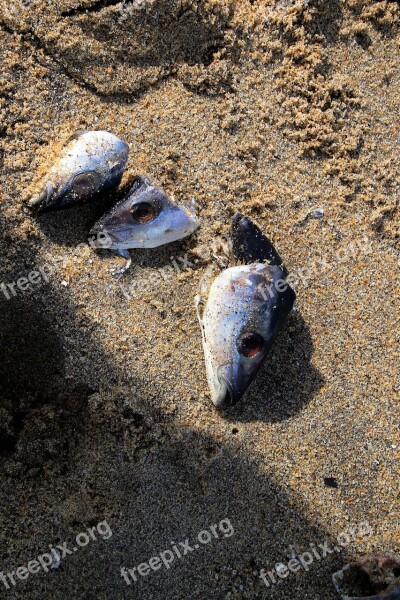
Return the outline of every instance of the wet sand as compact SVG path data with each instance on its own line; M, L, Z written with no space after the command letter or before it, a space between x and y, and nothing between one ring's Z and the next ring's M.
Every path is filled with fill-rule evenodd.
M337 597L330 575L354 555L373 550L400 552L399 519L399 199L400 5L393 1L252 1L112 2L0 0L0 100L1 282L8 283L48 264L51 276L8 300L0 293L0 331L1 571L8 574L47 551L50 544L74 543L76 535L105 520L113 531L110 539L97 539L61 560L61 567L32 575L7 589L0 581L0 598L31 599L233 599L256 598L332 600ZM292 275L297 297L296 307L258 378L239 405L219 415L210 402L194 299L203 272L214 260L212 247L227 230L236 210L252 218L272 238ZM156 250L132 251L133 267L119 283L110 272L122 263L109 253L96 253L86 244L89 230L108 202L35 217L27 203L68 136L81 129L108 129L128 142L131 149L126 180L137 174L149 175L176 199L196 198L202 223L194 237ZM367 520L374 534L354 538L340 553L334 552L267 588L258 573L328 540L333 546L338 535ZM120 567L132 568L225 519L229 519L235 534L217 539L127 586ZM186 257L191 266L172 268Z

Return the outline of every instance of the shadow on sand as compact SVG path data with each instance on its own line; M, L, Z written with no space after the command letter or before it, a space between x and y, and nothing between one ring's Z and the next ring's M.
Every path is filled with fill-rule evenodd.
M12 588L13 598L65 600L123 599L218 598L270 598L270 594L257 573L262 568L271 568L279 561L287 562L291 545L300 552L326 539L328 534L305 517L306 506L274 482L261 462L243 452L237 437L216 437L180 424L156 405L162 394L154 381L151 398L143 381L126 379L104 354L91 322L82 317L67 290L61 294L49 282L36 298L20 297L0 303L0 369L2 398L1 441L1 502L6 519L2 523L3 536L0 546L3 572L9 572L46 551L48 545L66 542L72 547L77 534L106 519L113 532L109 540L99 539L63 559L58 569L34 575ZM320 378L310 365L312 348L307 327L297 313L277 341L270 360L245 402L235 408L236 420L280 420L299 410L318 387ZM188 538L194 547L198 533L223 520L228 518L235 532L231 537L220 537L160 570L127 585L121 575L120 567L135 567ZM316 571L299 573L277 584L274 597L297 599L315 598L314 578L335 597L328 574L342 562L335 556L313 566ZM73 323L82 351L82 370L78 364L75 378L65 379L65 366L73 340L65 336ZM99 363L106 364L111 374L106 386L96 373ZM23 251L34 258L33 250L26 246ZM259 397L268 398L261 410Z

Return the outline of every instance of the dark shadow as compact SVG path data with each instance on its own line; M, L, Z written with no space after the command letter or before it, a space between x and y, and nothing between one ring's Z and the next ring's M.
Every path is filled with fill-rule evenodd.
M79 311L79 300L50 282L31 297L20 297L0 303L1 339L2 443L0 501L5 516L0 543L3 572L8 573L47 551L50 545L65 543L71 550L77 535L105 520L113 532L108 540L100 536L62 559L60 568L31 575L26 581L18 580L11 593L14 600L64 600L133 599L208 598L225 599L228 593L238 597L269 598L271 593L259 577L260 568L272 569L277 562L288 562L293 548L298 554L329 539L328 534L305 517L308 503L280 488L268 474L264 466L244 450L240 436L227 432L218 438L184 424L177 413L165 412L160 400L165 393L154 376L149 389L149 373L141 381L110 363L91 320ZM274 346L272 364L257 383L261 388L266 377L279 418L280 399L294 390L294 383L278 386L296 376L301 389L300 378L310 378L308 362L311 351L308 333L300 316L295 316ZM312 565L313 573L302 571L274 584L275 596L299 600L315 597L315 582L333 598L334 591L329 575L343 564L342 558L335 553ZM194 552L128 586L120 574L121 567L133 568L188 538ZM224 520L228 519L235 534L226 537L221 533L207 545L198 544L197 535ZM33 249L25 245L16 269L36 257ZM74 349L75 361L66 380L65 369L69 347ZM257 387L251 400L241 405L243 414L256 404ZM217 425L221 417L213 410L207 417ZM83 360L76 360L76 347ZM298 399L305 390L296 392Z
M296 32L298 27L303 27L308 35L312 37L318 36L319 38L323 37L323 40L318 39L318 42L323 41L324 44L329 45L337 41L340 29L343 19L343 13L340 0L310 0L303 3L302 8L296 14L294 26L287 28L283 26L284 21L280 26L280 35L290 44L294 44L298 42Z
M8 456L16 465L15 475L35 476L50 471L54 473L66 468L70 447L83 431L88 399L96 388L96 376L85 378L83 364L92 370L95 366L90 361L107 365L107 358L103 354L100 345L90 341L90 325L84 315L80 316L76 314L74 305L70 303L68 294L61 294L53 287L52 280L57 274L48 270L48 266L37 262L34 249L28 242L20 240L12 271L1 273L0 309L0 456ZM64 324L71 328L71 320L75 325L76 337L86 340L91 348L89 361L84 342L81 349L82 362L82 377L65 379L65 365L68 355L64 338ZM16 283L23 276L26 282L29 273L36 272L34 283L25 284L25 289L21 289Z
M46 53L54 62L57 69L77 84L108 102L119 103L130 103L147 92L149 88L158 89L168 77L175 77L182 66L201 66L205 69L213 63L219 51L224 50L224 58L236 63L241 52L241 45L232 41L229 32L234 5L220 8L217 4L210 7L204 2L195 3L182 0L171 1L157 0L140 5L140 2L118 2L114 0L100 0L90 5L84 4L60 12L58 18L61 35L66 31L77 40L84 36L78 44L66 45L56 38L50 42L45 37L37 35L35 26L23 34L36 49ZM232 90L230 78L225 82L221 68L221 81L214 82L215 74L199 84L196 76L188 72L180 79L184 85L200 93L222 94ZM17 19L14 24L1 24L8 33L19 30ZM118 77L109 77L109 69L118 73ZM77 35L75 27L82 29L82 36ZM91 50L91 46L100 47L99 51ZM101 75L107 70L106 76Z
M17 289L17 295L13 297L12 290L7 291L10 296L9 301L2 293L0 300L0 390L2 397L10 395L18 396L25 391L34 394L39 390L44 391L50 383L51 378L62 374L65 353L60 336L56 335L50 322L40 310L36 302L32 299L24 297L23 292Z
M119 3L114 0L101 0L88 6L84 5L68 9L60 14L60 21L67 27L79 27L88 43L79 50L63 47L59 61L70 75L103 97L119 102L128 102L146 92L149 87L159 86L163 80L177 75L184 85L200 93L222 94L231 89L231 80L225 81L221 71L221 81L215 81L215 74L209 78L205 75L201 84L197 80L198 74L191 74L190 69L181 77L179 73L181 67L201 66L205 69L215 61L219 51L224 50L224 58L236 62L241 51L240 44L233 42L228 34L234 5L221 7L216 4L211 7L205 2L192 3L185 0ZM103 69L105 60L106 65L118 72L125 70L126 76L122 84L98 82L93 78L93 70ZM91 41L103 48L97 53L88 53L87 48Z
M278 336L264 364L253 383L242 399L231 410L221 412L221 416L231 422L242 422L261 421L273 423L283 421L299 413L318 392L324 381L323 377L311 363L313 351L313 345L308 326L299 312L297 311L290 316L287 324L283 330Z
M314 11L312 15L312 19L305 25L308 32L314 35L322 35L327 45L333 44L337 42L338 37L343 18L343 13L340 0L312 0L309 4Z
M114 25L115 16L120 13L105 11L104 0L92 6L90 12L85 7L81 12L79 8L60 15L69 19L79 14L81 18L77 21L84 34L94 39L98 42L108 44L113 41L115 59L124 64L144 68L153 66L170 67L180 63L209 65L212 61L212 55L224 46L224 37L229 17L216 5L213 14L203 6L183 1L171 1L157 0L135 9L133 3L125 4L125 19L118 19L119 44L116 39ZM107 1L107 5L120 3Z
M75 246L81 243L88 242L90 230L94 224L100 217L120 200L122 196L120 192L117 193L104 195L85 204L73 206L60 210L45 212L32 211L32 215L46 236L53 242L61 246Z
M195 269L201 266L201 260L196 255L192 254L191 249L195 247L197 243L197 235L195 231L190 237L168 244L155 248L142 249L136 248L129 249L129 253L132 259L132 266L123 275L119 280L112 278L111 283L117 281L122 284L128 285L132 282L136 283L138 274L135 268L138 267L142 269L151 268L152 272L166 268L174 269L177 274L187 268ZM109 259L113 254L111 250L96 250L98 257L105 259ZM114 253L114 262L113 268L115 269L122 265L125 261Z

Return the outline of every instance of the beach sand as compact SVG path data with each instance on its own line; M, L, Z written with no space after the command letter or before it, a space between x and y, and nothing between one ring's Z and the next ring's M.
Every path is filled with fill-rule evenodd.
M105 520L113 532L109 540L100 537L62 558L60 567L0 586L2 599L248 599L333 600L338 597L330 576L353 555L378 550L400 551L399 518L399 374L400 6L396 1L352 0L204 0L115 2L104 0L0 0L0 115L1 283L10 283L43 266L52 274L9 300L0 293L0 331L1 571L8 574L64 541L72 549L77 535ZM252 218L274 242L292 275L297 297L296 307L253 386L239 404L226 413L217 413L210 401L194 300L200 280L237 210ZM130 158L125 181L138 174L150 176L176 200L195 198L202 226L191 238L154 250L132 251L133 267L119 282L110 273L123 263L109 252L95 253L87 243L89 229L104 210L104 203L36 216L27 203L68 137L78 129L107 129L130 143ZM235 534L217 537L170 564L126 584L119 569L133 568L184 540L196 541L198 533L228 518ZM327 541L334 548L338 536L352 528L356 533L340 552L334 551L267 587L259 573ZM373 533L362 536L359 524L367 521Z

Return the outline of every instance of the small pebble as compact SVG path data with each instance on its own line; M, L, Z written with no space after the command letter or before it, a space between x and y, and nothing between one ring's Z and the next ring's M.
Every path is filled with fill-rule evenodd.
M330 487L336 489L338 486L337 480L335 478L331 477L326 477L325 476L324 481L325 486Z
M319 207L317 208L308 215L312 218L322 218L324 214L324 209L321 207Z

